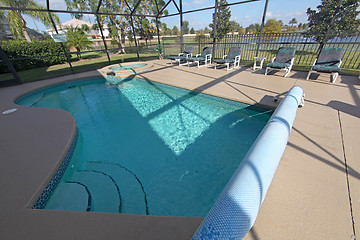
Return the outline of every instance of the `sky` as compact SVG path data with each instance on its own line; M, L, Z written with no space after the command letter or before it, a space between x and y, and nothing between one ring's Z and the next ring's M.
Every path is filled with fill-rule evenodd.
M288 24L292 18L296 18L298 23L307 23L307 16L306 11L308 7L315 9L321 2L321 0L269 0L267 11L266 19L274 18L277 20L282 20L284 24ZM250 24L261 23L263 13L265 4L265 0L259 1L230 6L231 14L231 20L238 22L241 26L246 27L250 25ZM204 11L186 14L183 15L183 20L189 22L190 28L194 28L196 30L202 29L210 24L212 20L213 9ZM183 0L183 11L207 7L214 6L214 0ZM44 31L49 28L29 17L25 17L28 27L36 30ZM178 16L162 18L161 21L166 23L169 29L175 25L179 28L180 17ZM66 10L65 0L50 0L50 8L58 10ZM65 22L72 19L71 14L58 13L61 22ZM177 10L172 2L167 7L169 14L173 13L177 13ZM85 16L83 20L94 23L94 17ZM46 0L35 0L41 5L46 6ZM233 3L243 1L241 0L227 0L228 3ZM174 0L178 3L179 3L179 0Z

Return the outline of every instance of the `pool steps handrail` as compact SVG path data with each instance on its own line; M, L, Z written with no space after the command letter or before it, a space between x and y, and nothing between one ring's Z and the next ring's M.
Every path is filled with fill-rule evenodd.
M299 86L294 86L288 92L277 108L243 160L205 218L191 239L242 239L252 227L256 219L258 212L266 194L286 146L295 117L298 108L303 100L303 89Z

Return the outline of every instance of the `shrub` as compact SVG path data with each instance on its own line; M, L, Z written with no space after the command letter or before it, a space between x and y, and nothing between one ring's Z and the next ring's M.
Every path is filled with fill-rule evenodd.
M0 42L0 45L10 60L13 58L18 58L31 57L51 55L60 54L64 54L63 47L62 49L61 43L54 42L54 39L48 39L41 41L32 41L32 42L13 40ZM33 59L24 59L13 61L11 61L12 64L17 71L47 66L49 66L66 62L66 58L67 57L64 55L59 56L38 57ZM7 72L8 70L5 63L0 63L0 72Z

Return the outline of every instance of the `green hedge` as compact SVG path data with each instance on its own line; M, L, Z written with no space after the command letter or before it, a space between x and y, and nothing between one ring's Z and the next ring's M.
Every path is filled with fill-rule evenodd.
M48 39L41 41L34 41L30 42L24 41L17 41L13 40L0 42L1 47L7 55L9 59L16 58L29 57L50 55L59 54L64 54L63 47L62 49L61 43L54 42L54 39ZM11 62L15 69L18 71L47 66L49 66L66 62L66 55L60 56L39 57L32 59L28 59L12 61ZM0 73L8 72L7 66L3 63L0 63Z

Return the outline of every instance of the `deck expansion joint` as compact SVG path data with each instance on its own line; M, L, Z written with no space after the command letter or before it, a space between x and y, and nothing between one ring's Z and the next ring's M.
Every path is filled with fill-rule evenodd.
M349 204L351 216L352 225L353 235L354 239L356 239L355 225L353 211L351 195L350 188L348 172L348 167L346 158L346 154L344 140L342 125L341 119L340 112L338 109L337 112L339 121L340 133L341 137L343 154L345 167L346 178L348 194Z

